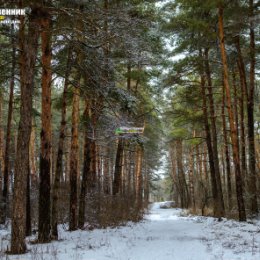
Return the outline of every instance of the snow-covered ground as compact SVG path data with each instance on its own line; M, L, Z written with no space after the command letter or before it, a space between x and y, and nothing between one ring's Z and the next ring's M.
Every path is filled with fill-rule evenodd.
M60 241L42 245L28 245L29 252L25 255L19 256L10 256L6 257L3 253L10 240L10 230L0 230L0 244L2 252L0 256L0 259L21 260L127 260L260 260L260 221L253 223L241 223L229 220L218 221L214 218L204 217L184 216L182 210L178 209L161 209L158 202L151 207L150 213L146 216L145 220L137 224L130 223L126 226L101 230L67 232L60 226L61 237Z

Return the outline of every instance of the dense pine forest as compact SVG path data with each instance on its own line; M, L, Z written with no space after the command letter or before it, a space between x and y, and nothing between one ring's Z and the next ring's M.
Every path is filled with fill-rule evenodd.
M10 1L0 1L0 65L0 217L1 229L11 228L7 248L1 248L6 256L28 253L28 245L44 244L63 240L60 234L62 226L68 232L83 230L87 234L95 230L113 228L142 221L149 212L151 202L165 200L173 201L174 207L184 209L191 215L237 220L243 222L256 220L259 216L260 202L260 67L259 59L260 25L259 1L251 0L164 0L42 0L36 1L24 0ZM36 258L41 259L60 259L56 258Z

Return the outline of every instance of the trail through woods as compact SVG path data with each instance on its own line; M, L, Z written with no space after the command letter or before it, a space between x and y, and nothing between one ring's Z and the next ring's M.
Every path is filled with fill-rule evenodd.
M9 256L11 260L17 259L22 260L40 259L49 260L104 260L108 259L119 260L225 260L260 260L260 220L253 223L239 222L225 219L221 221L211 217L187 216L183 210L179 209L160 209L160 203L156 203L151 206L150 212L146 215L145 220L137 224L129 223L125 226L116 228L102 229L91 231L82 231L68 232L64 230L64 227L59 226L61 234L61 241L45 244L29 245L29 251L26 255L20 256ZM7 245L10 238L10 231L0 231L2 252ZM0 259L6 259L4 255L1 255Z

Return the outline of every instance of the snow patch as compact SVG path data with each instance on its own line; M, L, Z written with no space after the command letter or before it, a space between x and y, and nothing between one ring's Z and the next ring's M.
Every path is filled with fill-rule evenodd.
M190 216L186 216L181 209L172 208L170 209L160 209L160 203L154 203L151 207L149 212L146 216L144 221L136 224L130 222L124 227L101 229L90 231L80 231L68 232L59 226L61 240L53 242L49 244L36 245L28 244L28 253L21 256L8 256L6 257L4 253L10 241L10 227L0 230L0 241L1 249L0 260L4 259L15 260L120 260L229 260L260 260L260 221L254 221L254 223L242 223L232 220L223 219L222 222L210 217ZM35 239L31 237L26 240Z

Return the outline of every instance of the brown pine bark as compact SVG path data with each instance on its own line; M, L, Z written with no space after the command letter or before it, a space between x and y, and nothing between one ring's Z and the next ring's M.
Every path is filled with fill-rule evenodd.
M176 204L176 206L179 206L179 196L180 192L178 179L177 174L176 156L175 153L174 144L172 143L170 147L170 151L171 169L171 175L173 183L174 200Z
M225 210L223 196L221 180L220 172L219 167L218 146L217 132L216 123L216 119L214 101L213 93L212 88L213 88L212 84L211 73L208 53L209 51L206 47L205 52L205 69L207 81L207 86L209 102L209 107L211 127L212 145L214 164L215 176L216 180L217 194L218 211L221 216L225 216Z
M4 164L0 166L4 166L4 170L3 174L4 176L3 197L6 205L7 203L8 198L9 182L9 174L10 168L9 170L10 164L10 153L11 133L12 124L13 106L14 92L15 74L16 60L16 56L15 54L16 52L14 35L12 35L11 43L12 49L12 65L11 70L10 89L9 98L8 111L7 126L6 133L5 154L4 159L5 157ZM14 28L12 28L13 32Z
M51 66L51 60L52 56L51 51L51 18L49 13L45 10L45 17L41 21L42 30L41 35L41 41L42 55L41 59L42 65L42 83L41 81L42 89L42 104L41 119L42 123L41 136L41 148L40 161L39 196L39 205L38 240L40 243L44 243L50 241L50 209L51 169L51 102L51 81L52 77Z
M29 150L30 156L30 168L32 183L35 184L36 184L37 180L37 174L35 158L35 152L36 146L35 148L36 137L35 128L36 128L35 124L35 120L33 118L32 123L32 129L30 139L30 146Z
M30 192L30 181L31 177L30 164L28 161L28 165L27 182L26 199L26 236L30 236L31 234L32 229L31 222L31 209Z
M89 101L87 100L85 101L85 105L84 118L85 122L84 127L85 125L84 142L84 159L82 175L81 188L80 193L79 204L79 208L78 227L80 228L84 228L85 218L86 199L86 195L89 190L88 184L89 185L91 181L91 174L90 170L91 166L91 141L89 137L89 125L86 123L89 118L89 114L90 110L89 105Z
M211 135L210 128L208 120L208 107L206 95L206 87L205 76L202 70L200 68L201 78L201 91L203 103L203 116L206 139L207 149L208 153L210 170L212 195L213 199L213 213L215 217L222 217L223 215L223 211L221 205L222 205L218 192L216 177L215 172L215 166L214 161L213 150L211 140Z
M222 61L223 71L224 86L225 88L228 114L231 134L231 138L234 164L235 169L236 183L237 201L238 205L239 219L241 221L246 221L246 215L243 194L243 189L241 172L239 158L239 151L237 146L238 142L238 134L235 125L234 117L231 98L230 89L228 78L228 67L225 46L224 35L223 14L224 10L221 4L218 9L218 24L219 28L220 48Z
M245 74L245 69L243 59L241 53L240 46L239 37L240 36L236 37L236 43L238 55L238 60L237 62L240 79L240 88L239 107L239 111L240 131L240 139L241 159L241 170L244 177L247 176L247 172L246 153L246 148L245 131L244 106L245 98L247 101L247 94L246 96L247 88L247 84Z
M107 145L106 144L105 151L105 152L103 160L103 179L104 177L103 184L103 189L105 194L110 194L111 188L110 190L111 184L111 179L109 165L109 149Z
M13 203L12 220L11 243L11 254L21 254L26 252L25 235L26 237L26 192L29 157L29 146L31 130L32 112L33 79L34 75L38 41L40 29L39 26L40 24L39 19L42 15L42 10L33 6L29 17L28 34L25 36L24 29L24 19L22 16L21 20L19 36L19 43L21 52L20 63L21 100L20 114L20 118L18 134L15 167L14 186Z
M193 147L192 147L189 152L189 191L191 203L191 206L194 213L196 212L195 194L194 187L195 178L194 175L194 164Z
M239 73L240 81L240 93L239 104L240 124L240 137L241 161L241 165L242 177L244 177L243 182L244 187L245 185L245 177L247 176L247 172L246 151L246 144L245 133L244 106L244 102L248 100L247 85L246 75L244 62L240 46L240 37L238 34L235 38L235 43L237 51L237 57L238 55L237 61L237 65Z
M70 165L70 213L69 226L69 230L72 231L77 229L77 208L78 204L77 197L77 187L78 171L79 149L78 137L79 131L78 133L79 121L79 96L80 92L79 87L80 82L80 78L79 76L78 83L78 87L75 87L73 91L72 113L72 119L71 140L71 144Z
M65 167L64 180L65 184L67 184L69 183L70 167L70 159L71 149L70 151L71 143L71 138L69 138L70 136L70 131L68 127L66 127L65 133L66 131L65 142L65 148L64 146L65 152Z
M69 77L71 70L71 50L69 47L68 54L67 63L66 67L65 76L64 86L62 100L62 105L61 118L59 138L58 144L58 148L56 162L55 174L53 188L52 201L52 205L51 232L52 239L58 239L58 206L59 194L60 182L62 177L63 167L63 161L64 147L66 132L66 126L67 98L67 94L69 82Z
M142 207L142 188L143 184L142 171L142 166L143 154L143 150L142 146L138 145L136 149L136 166L135 170L136 182L136 190L135 188L136 194L136 204L139 209L143 208Z
M113 195L116 195L121 193L121 189L122 171L122 164L124 145L124 141L122 137L119 137L118 142L116 157L114 174L113 187Z
M3 123L2 117L3 117L2 113L3 115L2 109L3 111L3 104L2 106L3 100L2 90L1 92L0 90L0 172L0 192L2 195L2 184L3 178L4 162L4 156L3 149L4 151L3 145L4 147L3 139L4 139L2 134L1 134L3 131L2 125Z
M207 144L203 146L203 177L205 180L207 187L210 187L209 179L208 170L208 163L207 165L208 157L207 148Z
M90 186L90 191L92 194L96 192L97 184L97 155L96 157L97 150L95 136L95 130L93 130L93 137L92 135L90 150L91 148L91 164L90 173L91 177Z
M233 110L235 121L235 125L237 133L239 133L239 125L238 108L238 96L237 89L236 78L235 71L232 71L232 79L233 95L233 109L235 110ZM238 141L238 144L237 145L239 150L239 139Z
M121 182L120 186L121 184L121 193L124 198L126 194L126 184L127 180L126 176L127 166L126 155L127 157L127 145L125 142L125 148L123 152L122 161L122 170L121 174L122 174Z
M180 196L181 204L181 208L188 208L190 204L190 195L188 191L188 188L185 176L183 165L183 146L182 141L183 140L179 139L175 141L176 147L175 145L176 153L177 169L179 185Z
M233 203L232 202L232 195L231 176L231 172L230 159L229 150L228 145L229 147L228 141L226 125L225 103L225 89L223 85L222 100L222 121L223 135L224 141L225 159L226 172L227 186L227 190L228 206L230 211L232 208Z
M147 208L149 204L150 190L149 179L149 175L150 177L149 172L147 162L143 163L145 164L144 177L143 183L144 193L144 207Z
M199 174L199 178L201 182L203 179L203 154L201 154L200 146L198 144L196 147L196 159L197 173Z
M248 99L247 107L248 121L248 141L249 163L249 182L248 184L250 196L250 209L252 214L258 214L257 193L257 189L256 185L257 181L256 164L255 148L254 125L254 115L255 81L255 66L256 60L255 40L254 25L253 18L250 21L250 69ZM254 0L249 0L250 12L250 18L254 17Z

